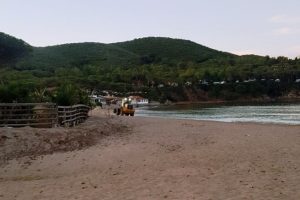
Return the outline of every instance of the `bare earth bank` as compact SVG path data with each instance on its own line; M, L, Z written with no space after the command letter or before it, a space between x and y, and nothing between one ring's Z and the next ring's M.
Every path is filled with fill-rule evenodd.
M7 164L0 167L0 199L18 199L22 200L41 199L113 199L203 199L207 200L244 199L286 199L294 200L300 198L300 126L272 125L209 122L135 117L115 117L111 121L120 124L128 124L131 128L131 134L120 134L116 136L103 137L96 145L76 151L60 152L54 152L50 155L42 155L30 160L30 164L24 163L25 158L10 160ZM103 117L103 111L95 111L87 123L91 123L86 128L87 132L104 130L108 130L100 121ZM119 131L113 129L109 131Z

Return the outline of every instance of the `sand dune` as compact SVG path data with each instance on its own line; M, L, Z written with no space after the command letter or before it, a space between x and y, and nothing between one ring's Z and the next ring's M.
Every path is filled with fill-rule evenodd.
M93 112L89 120L84 124L70 131L83 130L94 131L94 135L101 134L101 131L108 131L105 137L97 137L93 138L96 142L86 146L80 150L69 149L62 151L45 152L31 158L21 156L17 159L13 158L0 167L0 199L18 199L22 200L41 199L123 199L210 199L214 200L235 199L299 199L300 195L300 126L268 125L244 123L225 123L151 118L135 117L110 117L99 110ZM121 129L109 128L99 121L106 119L112 124L119 124ZM33 129L27 128L18 129L19 134ZM6 148L7 143L2 141L1 146L2 150ZM120 132L122 127L127 127L128 131ZM3 127L0 134L5 135Z

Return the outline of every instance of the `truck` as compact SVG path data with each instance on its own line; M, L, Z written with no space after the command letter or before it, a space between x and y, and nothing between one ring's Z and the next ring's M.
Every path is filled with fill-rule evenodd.
M134 116L135 110L133 107L132 102L131 104L132 100L129 98L123 98L121 102L121 106L120 104L118 107L114 109L114 113L116 113L118 115Z

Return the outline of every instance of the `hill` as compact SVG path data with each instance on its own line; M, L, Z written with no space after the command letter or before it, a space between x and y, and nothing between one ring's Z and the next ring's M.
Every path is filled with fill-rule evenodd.
M226 53L215 50L198 44L191 41L185 40L168 38L158 37L148 37L125 42L115 43L114 45L121 47L126 50L137 54L141 57L142 64L157 63L168 63L189 62L200 63L206 61L210 59L215 59L227 57L236 57L232 54Z
M32 48L31 46L22 40L16 38L1 32L0 33L0 64L6 64L14 62L31 52Z
M231 54L218 51L209 48L190 41L177 39L153 37L137 39L131 41L108 44L94 43L76 43L45 47L33 47L31 54L21 60L18 65L18 69L50 69L72 67L81 67L85 65L96 65L100 67L106 67L135 66L143 64L149 64L154 63L159 64L175 64L182 62L200 63L211 59L230 58L237 57Z
M110 66L126 66L138 63L138 55L131 52L125 50L119 47L112 45L97 43L93 43L82 43L66 44L54 46L44 47L34 47L32 53L23 59L19 64L18 69L42 69L46 70L50 69L54 70L60 68L81 67L87 65Z

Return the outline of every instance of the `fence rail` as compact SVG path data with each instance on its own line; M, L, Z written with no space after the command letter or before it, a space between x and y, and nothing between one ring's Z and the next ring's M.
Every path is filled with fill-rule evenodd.
M67 126L74 126L80 123L81 123L87 119L89 110L90 110L90 107L85 105L79 104L80 105L68 106L58 106L58 122L60 125Z
M65 126L74 126L85 121L88 117L89 107L85 105L63 106L58 106L53 103L0 103L0 127L8 126L9 127L19 127L28 126L40 128L50 128L58 125Z
M37 127L44 128L49 128L54 126L57 122L57 108L56 104L52 103L0 103L0 126L18 127L27 126Z

